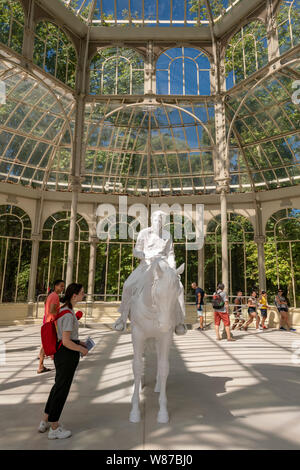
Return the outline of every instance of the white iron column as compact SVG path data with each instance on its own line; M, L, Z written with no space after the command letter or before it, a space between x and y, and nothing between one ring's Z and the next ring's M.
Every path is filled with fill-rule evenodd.
M34 43L34 16L35 0L29 0L28 3L28 14L26 17L24 28L23 45L22 56L26 58L27 59L32 60L33 55Z
M216 135L215 166L215 180L217 185L216 190L220 195L221 226L222 242L222 281L225 286L225 289L228 293L229 289L228 256L227 229L227 200L226 193L229 192L229 183L230 179L229 174L229 157L226 150L226 134L225 111L225 107L223 99L220 97L217 101L215 107Z
M95 236L91 236L90 239L90 250L89 267L88 288L87 300L88 308L88 316L92 316L93 297L94 291L95 280L96 260L97 250L98 238Z
M87 64L89 41L91 17L95 8L96 2L94 1L92 8L90 12L89 21L89 25L86 39L81 41L79 58L77 67L76 82L76 113L75 120L74 143L72 158L70 181L70 187L72 191L71 217L70 222L69 242L66 279L66 286L68 286L73 280L74 257L75 247L76 225L79 192L81 191L81 176L84 172L84 164L83 157L85 153L83 141L84 141L84 128L85 102L87 82L87 78L89 71Z
M254 237L254 240L257 245L258 253L258 263L259 283L259 290L266 290L266 283L265 262L265 255L264 250L265 236L261 235Z
M147 45L147 51L145 63L144 82L144 93L152 95L156 93L156 81L155 64L154 55L153 42L149 41Z
M264 249L265 237L263 233L262 213L262 209L261 204L256 198L254 202L255 203L256 223L256 227L254 240L257 245L258 255L258 262L259 284L259 290L266 290L266 284L265 261L265 256Z
M36 200L34 227L33 231L31 235L32 243L32 247L31 260L29 281L28 290L28 305L27 318L29 319L33 318L33 313L35 301L36 285L37 273L39 250L39 245L41 238L40 229L42 208L43 204L43 199Z
M216 138L216 143L214 159L215 164L214 168L215 172L216 190L220 195L221 224L222 242L222 281L225 286L225 290L229 292L228 257L227 228L227 201L226 194L229 190L230 175L229 172L229 157L228 150L226 146L227 135L226 128L226 120L224 96L226 89L225 66L224 58L226 45L216 41L214 50L215 74L214 80L216 93L215 112Z
M277 22L276 15L273 11L273 0L267 0L267 26L268 48L268 56L269 62L276 58L280 57L279 42L278 37Z
M198 286L204 289L204 246L199 250L198 251Z
M72 176L71 180L72 198L71 208L70 225L69 237L68 252L67 266L66 275L66 287L73 282L74 260L75 249L76 227L77 214L78 202L78 198L80 187L80 178Z
M220 194L221 216L221 227L222 249L222 281L225 286L226 291L230 290L229 289L229 285L228 260L228 248L227 225L227 202L226 193L223 189Z
M30 264L30 274L28 290L28 305L27 318L33 318L34 305L36 300L35 297L36 285L37 271L39 251L39 243L41 239L40 234L32 233L31 237L32 241L31 266Z

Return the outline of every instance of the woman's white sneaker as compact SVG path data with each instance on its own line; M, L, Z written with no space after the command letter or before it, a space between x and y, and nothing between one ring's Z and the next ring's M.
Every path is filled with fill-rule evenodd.
M44 433L50 428L50 424L47 422L42 420L40 423L38 430L40 433Z
M48 439L64 439L69 437L72 435L71 431L63 429L60 425L58 428L54 430L51 427L48 434Z

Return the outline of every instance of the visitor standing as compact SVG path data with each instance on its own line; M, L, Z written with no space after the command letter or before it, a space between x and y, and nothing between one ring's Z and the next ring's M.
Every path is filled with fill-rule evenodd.
M221 340L221 337L219 331L220 324L221 320L223 321L227 338L227 341L235 341L235 339L231 338L230 331L229 303L227 295L224 289L225 287L223 283L218 283L217 290L214 294L212 303L214 311L214 316L216 336L216 340Z
M283 289L279 289L277 294L275 298L275 304L277 308L280 318L280 330L286 331L286 328L283 327L283 324L286 324L289 330L292 331L296 331L296 329L292 328L291 325L289 318L289 314L288 303L287 299L284 295Z
M43 320L43 324L52 320L55 320L56 315L59 311L60 305L60 301L59 296L63 293L65 286L64 280L56 280L54 283L54 291L50 290L47 297L45 301L45 311ZM50 371L51 369L45 367L44 364L45 355L43 347L41 345L39 356L39 366L37 372L38 374Z
M242 290L238 290L237 293L237 295L234 301L234 314L235 320L233 324L232 329L233 330L236 328L238 330L240 329L245 321L245 320L242 315L242 304L243 294Z
M63 439L71 436L71 431L65 429L59 425L59 419L68 396L75 372L79 362L80 353L85 357L88 353L85 343L79 341L78 334L79 325L74 310L76 303L82 301L84 294L84 290L82 284L73 283L68 286L63 300L64 304L60 309L60 313L68 308L68 312L62 316L57 320L57 335L58 341L62 343L58 349L54 356L54 360L56 371L55 383L51 390L45 409L44 419L40 422L39 432L45 432L49 429L48 439Z
M193 282L191 285L192 289L196 290L195 291L195 298L196 302L197 314L199 321L199 326L196 330L203 331L204 327L203 322L203 309L205 293L203 289L199 287L198 286L196 282Z
M260 318L257 312L257 294L255 290L253 289L250 296L248 300L248 316L249 318L243 328L246 331L251 323L252 323L255 318L256 320L256 330L262 329L262 327L260 327Z
M267 318L267 309L270 308L271 308L267 303L267 295L266 291L262 290L261 293L261 295L259 299L259 303L261 314L261 326L263 329L267 329L267 327L265 324L265 322Z

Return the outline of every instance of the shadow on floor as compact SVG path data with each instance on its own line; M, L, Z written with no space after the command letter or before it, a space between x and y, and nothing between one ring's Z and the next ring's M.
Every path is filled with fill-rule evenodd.
M47 440L47 436L38 434L36 428L39 422L42 409L41 404L32 403L34 393L30 390L27 394L20 388L24 386L43 383L45 376L37 376L5 383L0 388L0 392L8 397L8 402L0 406L0 449L132 449L141 448L164 449L189 449L193 448L224 449L299 449L300 440L294 431L300 419L300 376L298 367L267 364L253 364L247 368L253 371L253 376L261 378L258 384L243 387L238 390L226 391L227 384L233 379L224 366L224 377L218 373L213 376L213 367L209 375L192 371L187 368L177 344L173 343L170 353L170 371L167 387L168 405L171 421L165 425L158 424L156 418L158 407L158 394L154 393L156 370L156 353L148 348L145 355L145 372L142 404L143 420L137 424L129 423L130 397L108 400L109 394L121 392L133 384L133 379L123 378L124 362L132 358L130 351L125 348L123 356L119 354L112 356L118 349L119 334L101 335L101 350L97 350L80 364L75 380L77 398L68 401L62 414L62 422L72 429L74 436L62 442L52 442ZM286 418L284 407L296 407L291 434L280 435L280 418ZM108 379L106 387L101 381L106 367L113 364L114 378L120 376L119 381L114 380L113 385ZM270 426L266 429L255 422L255 415L259 421L259 415L269 416ZM18 387L20 396L24 395L18 403L9 404L9 394L18 395ZM212 340L212 354L220 352L220 348ZM54 373L51 378L48 374L49 392L54 380ZM230 353L234 365L236 351L231 348ZM198 350L193 352L201 357L201 342ZM240 410L249 410L244 418ZM120 346L128 345L127 339ZM271 413L265 409L273 408Z

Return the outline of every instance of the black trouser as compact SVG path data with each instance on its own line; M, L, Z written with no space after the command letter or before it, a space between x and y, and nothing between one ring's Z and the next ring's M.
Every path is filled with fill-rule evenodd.
M62 411L69 393L74 375L79 362L80 352L71 350L62 345L55 354L54 357L54 361L56 370L55 383L51 390L45 409L45 413L49 415L47 420L50 422L58 422Z

